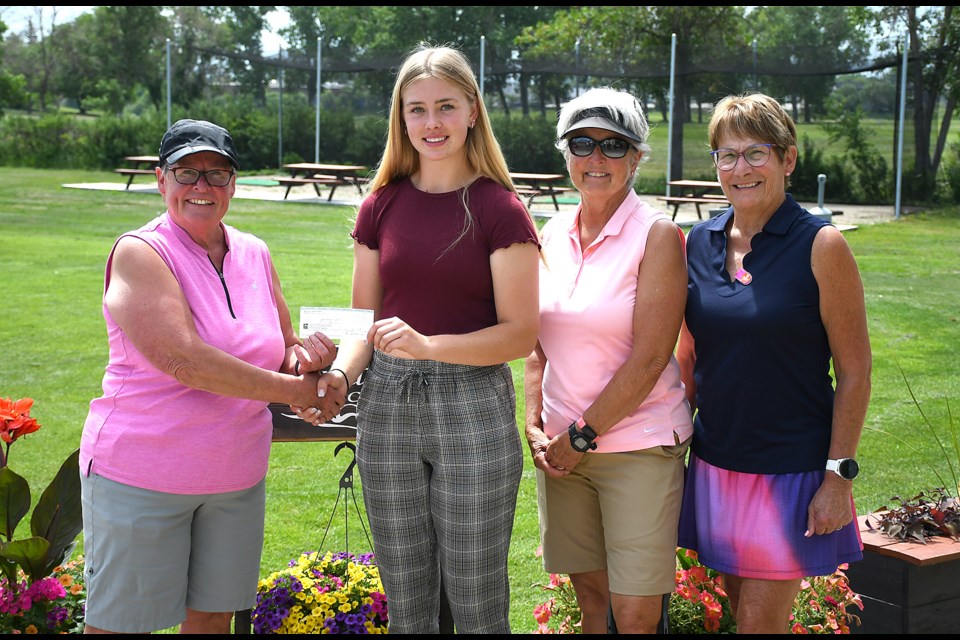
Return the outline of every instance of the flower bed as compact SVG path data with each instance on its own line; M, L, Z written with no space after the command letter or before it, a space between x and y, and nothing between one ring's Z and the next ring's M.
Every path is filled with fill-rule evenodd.
M387 604L378 570L372 554L355 555L345 552L328 552L321 557L318 552L305 552L290 562L288 567L274 573L259 582L257 602L251 616L255 634L308 634L312 633L353 634L387 633Z
M0 578L0 633L46 634L83 633L86 594L83 581L83 555L75 560L55 567L51 575L29 584L24 572L19 572L19 581L12 586L6 578Z
M83 629L84 604L82 558L72 563L66 562L76 545L76 539L82 529L79 465L79 449L75 450L62 464L58 473L36 502L29 520L29 536L20 538L15 535L20 524L31 511L32 498L28 482L9 467L12 444L40 430L41 424L30 413L33 406L33 398L14 399L3 397L0 401L0 633L69 633Z
M677 558L676 589L670 598L668 612L669 634L737 633L721 574L700 564L696 552L678 547ZM796 634L849 634L851 624L860 625L859 617L849 609L855 606L862 610L863 606L860 596L851 590L845 573L846 565L841 565L834 574L804 579L791 614L791 631ZM572 584L567 576L551 574L549 584L538 586L554 594L545 602L534 608L534 616L538 623L537 634L580 633L580 613Z

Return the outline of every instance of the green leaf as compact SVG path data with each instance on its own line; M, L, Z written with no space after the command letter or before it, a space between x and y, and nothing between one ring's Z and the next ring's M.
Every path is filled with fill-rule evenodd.
M0 533L7 541L12 540L16 527L29 510L31 501L29 486L26 480L14 472L8 467L2 467L0 471L0 524L3 528Z
M76 540L82 529L81 491L79 469L79 448L65 460L57 474L40 498L31 518L31 531L33 535L44 538L50 543L45 559L45 574L51 573L54 567L62 563L76 545Z
M18 582L17 570L18 566L16 562L7 558L0 556L0 572L10 585ZM4 543L0 542L0 549L2 549Z
M0 556L14 561L23 569L31 583L47 576L50 572L46 567L45 559L49 549L49 542L41 537L33 537L11 541L0 546Z

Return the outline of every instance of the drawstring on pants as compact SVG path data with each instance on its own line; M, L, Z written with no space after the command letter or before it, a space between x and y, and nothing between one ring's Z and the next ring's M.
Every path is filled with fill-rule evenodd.
M409 402L413 402L413 396L415 393L418 404L425 404L427 400L427 396L426 389L428 385L427 373L419 369L410 369L404 373L399 383L399 393L402 401Z

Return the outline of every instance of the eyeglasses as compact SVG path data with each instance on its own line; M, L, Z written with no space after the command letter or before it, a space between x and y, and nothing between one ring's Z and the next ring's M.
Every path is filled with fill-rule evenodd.
M208 185L215 187L222 187L228 185L234 173L232 170L216 170L202 171L186 167L169 168L178 183L186 185L192 185L197 183L201 175L204 177Z
M768 143L749 145L744 151L740 152L727 148L723 148L709 151L718 169L724 171L732 170L736 165L741 155L749 165L753 167L760 167L765 165L769 160L772 148L778 146Z
M623 158L632 145L625 140L613 137L598 141L586 136L579 136L571 138L568 142L568 148L573 155L580 157L587 157L591 155L596 147L599 146L601 151L606 157L616 159Z

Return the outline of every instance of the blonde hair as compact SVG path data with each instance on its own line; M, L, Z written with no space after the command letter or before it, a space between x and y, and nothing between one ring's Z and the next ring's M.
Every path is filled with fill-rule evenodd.
M398 73L392 95L389 117L387 139L383 155L370 185L371 191L375 191L395 180L411 176L419 170L419 155L404 131L403 104L402 97L405 90L416 81L428 78L438 78L456 87L465 93L471 105L477 107L477 118L467 137L465 145L468 165L480 175L496 181L515 194L516 189L510 176L508 167L499 144L493 132L474 72L466 58L461 52L446 46L434 47L421 43L405 60Z
M797 133L794 121L778 101L768 95L760 93L752 93L744 95L732 95L724 98L717 103L708 126L708 138L711 149L717 149L721 139L728 134L760 140L773 144L778 155L782 161L786 150L797 145ZM790 187L789 175L784 177L784 188Z

